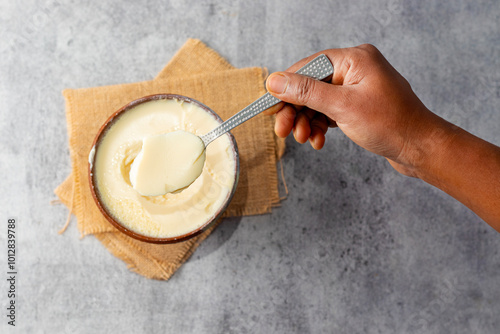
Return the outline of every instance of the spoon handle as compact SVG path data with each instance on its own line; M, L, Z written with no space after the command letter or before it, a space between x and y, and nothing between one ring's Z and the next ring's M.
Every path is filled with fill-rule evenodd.
M268 93L267 93L240 111L211 131L200 137L206 146L218 137L267 109L282 101ZM323 53L309 62L296 72L296 73L311 77L318 80L323 80L333 73L334 70L332 65L328 58Z

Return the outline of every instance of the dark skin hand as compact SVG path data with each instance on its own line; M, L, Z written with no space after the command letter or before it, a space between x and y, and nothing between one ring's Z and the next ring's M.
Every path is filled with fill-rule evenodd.
M441 189L466 205L498 231L500 231L500 148L479 138L448 122L427 109L413 91L407 80L398 73L373 45L363 45L353 48L325 50L300 61L285 71L271 74L266 83L269 93L284 101L265 112L276 115L275 133L280 137L286 137L292 132L297 142L302 143L309 141L312 147L318 150L324 146L326 133L329 127L337 127L352 140L363 148L386 158L399 173L421 179ZM322 52L332 61L335 71L330 81L322 82L293 73Z

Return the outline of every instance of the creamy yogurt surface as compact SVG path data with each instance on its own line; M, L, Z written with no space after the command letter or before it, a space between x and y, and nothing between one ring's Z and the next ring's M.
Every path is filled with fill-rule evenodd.
M179 130L164 134L148 136L143 139L142 149L132 163L130 173L130 180L134 189L144 196L156 196L183 190L195 181L202 172L205 160L205 147L201 138L187 131Z
M204 150L205 162L202 167L200 176L186 188L179 192L156 196L141 195L132 185L131 178L138 175L131 172L132 166L143 148L143 142L164 137L167 133L186 132L199 136L215 128L219 123L214 117L195 104L173 99L163 99L142 103L127 111L116 120L102 137L95 154L93 169L93 178L102 204L113 217L123 226L137 233L150 237L165 238L180 236L197 229L214 216L224 204L234 185L236 169L234 155L229 136L222 136L212 143Z

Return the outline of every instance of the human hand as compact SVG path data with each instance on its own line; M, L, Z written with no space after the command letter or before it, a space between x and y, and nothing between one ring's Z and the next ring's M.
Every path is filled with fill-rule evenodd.
M353 141L367 150L386 157L391 165L400 173L416 177L443 190L469 207L500 233L500 177L500 147L485 141L446 121L427 109L414 93L409 84L389 63L376 48L370 45L364 45L354 48L326 50L322 51L331 61L335 70L332 78L326 83L293 73L318 54L313 55L297 63L284 72L273 73L267 80L267 90L283 102L267 110L268 114L276 113L275 133L284 138L292 131L296 140L302 144L308 140L316 150L323 147L328 126L337 126Z
M314 149L321 149L325 141L325 135L329 127L337 126L352 140L363 148L387 158L394 168L405 175L415 176L411 168L418 164L420 145L413 145L421 138L427 136L430 128L435 129L435 125L444 121L428 110L413 92L408 82L397 72L373 45L362 45L354 48L325 50L300 61L285 71L271 74L266 83L267 88L270 93L284 102L268 110L268 114L276 113L275 133L280 137L286 137L292 130L296 140L300 143L310 142ZM331 61L335 70L331 79L326 82L322 82L293 73L320 53L325 54Z

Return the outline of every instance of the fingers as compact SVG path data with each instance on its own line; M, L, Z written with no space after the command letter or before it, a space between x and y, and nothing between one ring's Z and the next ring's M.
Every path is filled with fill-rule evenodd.
M305 106L309 108L323 113L332 119L337 121L336 111L341 110L345 102L345 97L347 92L347 87L343 86L334 85L316 80L305 76L286 72L278 72L270 75L266 82L267 90L274 96L285 102L300 106Z
M296 141L302 144L309 140L312 147L317 150L321 149L324 145L325 141L325 135L328 129L328 121L326 117L322 114L309 109L302 111L297 113L297 114L293 131Z
M293 130L294 137L296 141L302 144L309 140L312 147L317 150L321 149L324 145L325 141L325 135L329 127L333 127L332 123L322 114L309 109L305 109L301 112L296 110L292 105L286 104L281 110L276 113L275 133L282 138L287 137Z
M297 142L303 144L309 140L312 147L317 150L321 149L324 145L325 141L325 135L328 129L328 122L326 117L322 114L309 109L303 112L299 112L297 115L295 125L293 129L294 136Z
M295 123L296 111L294 107L286 103L282 108L276 115L275 132L278 137L284 138L289 135L293 128Z
M310 144L314 149L319 150L323 148L325 141L325 135L328 129L328 120L324 115L320 113L316 113L310 123L311 129L311 133L309 139Z
M304 144L307 141L311 134L311 129L310 122L313 117L315 112L312 110L305 110L307 111L297 113L293 130L294 137L298 143Z

